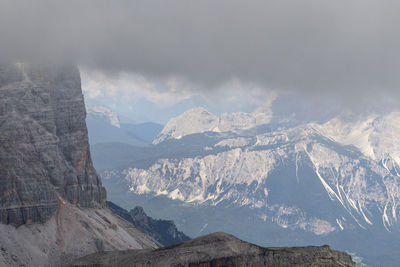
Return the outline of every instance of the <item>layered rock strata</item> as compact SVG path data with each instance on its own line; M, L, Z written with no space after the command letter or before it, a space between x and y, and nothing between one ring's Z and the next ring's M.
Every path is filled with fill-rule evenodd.
M74 66L47 66L18 63L0 65L0 218L0 222L17 226L24 224L38 222L44 223L54 214L58 206L58 197L82 207L102 207L105 203L106 193L93 166L90 155L85 118L86 114L78 68Z

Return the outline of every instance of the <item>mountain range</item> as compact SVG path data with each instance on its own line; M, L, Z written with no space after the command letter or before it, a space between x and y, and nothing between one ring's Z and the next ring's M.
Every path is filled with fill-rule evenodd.
M266 246L287 245L294 241L296 245L331 243L334 248L350 251L365 264L395 266L400 259L396 256L399 240L399 222L400 170L399 112L373 113L358 115L351 112L341 112L323 119L307 121L279 116L266 107L251 113L233 113L216 116L202 108L192 109L169 121L150 147L140 148L130 146L118 151L111 150L112 144L107 144L94 150L94 162L101 172L111 200L126 208L132 200L149 210L151 216L167 218L173 217L179 228L192 237L217 231L227 231L243 239ZM164 202L163 209L156 208Z
M198 253L208 253L204 260L211 263L226 262L242 264L244 258L258 264L277 253L275 249L261 248L241 241L227 234L219 233L193 241L187 236L178 230L173 221L154 219L146 214L142 207L137 207L129 212L110 202L106 202L106 190L99 175L93 166L87 128L85 121L86 115L78 68L73 65L48 65L29 63L9 63L0 65L0 234L0 266L57 266L68 264L75 259L89 254L107 251L104 255L111 255L111 260L117 260L119 267L126 258L122 254L138 252L151 258L154 251L159 257L163 265L177 261L173 251L180 254L194 247L194 255L186 254L184 262L197 262ZM319 248L284 248L278 249L281 255L272 262L291 261L297 265L326 262L336 266L355 266L348 253L333 251L326 247ZM117 115L104 108L96 108L89 111L93 119L101 122L105 121L108 127L121 128ZM157 250L163 245L173 245L162 250ZM288 255L285 251L295 252L295 257ZM140 133L135 126L130 132ZM147 149L154 146L146 145L140 149ZM137 264L150 264L148 260ZM126 146L129 150L130 144L118 143ZM115 255L109 251L119 251ZM159 207L168 207L162 203Z

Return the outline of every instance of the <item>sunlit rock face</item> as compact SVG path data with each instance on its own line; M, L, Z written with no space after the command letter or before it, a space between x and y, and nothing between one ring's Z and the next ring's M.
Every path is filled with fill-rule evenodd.
M82 207L100 207L104 205L106 193L92 164L85 121L86 112L81 87L80 77L78 68L73 66L47 66L18 63L0 65L0 222L8 224L19 225L34 222L44 222L52 216L58 205L58 196Z

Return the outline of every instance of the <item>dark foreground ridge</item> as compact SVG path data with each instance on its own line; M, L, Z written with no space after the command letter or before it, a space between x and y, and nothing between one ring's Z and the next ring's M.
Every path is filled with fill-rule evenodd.
M75 261L67 266L70 267L103 267L153 266L183 266L187 267L204 266L277 266L326 266L330 267L339 266L344 267L349 266L356 266L349 254L342 252L331 250L329 246L313 247L300 247L264 248L240 240L231 235L223 233L215 233L201 237L176 245L153 250L138 250L122 251L102 252L89 255Z
M154 219L148 216L147 215L142 207L138 206L129 212L115 204L113 202L107 201L107 205L111 211L126 220L130 222L138 229L142 232L152 237L163 245L166 246L172 245L186 241L190 240L190 237L186 236L184 233L179 231L173 221L169 220Z

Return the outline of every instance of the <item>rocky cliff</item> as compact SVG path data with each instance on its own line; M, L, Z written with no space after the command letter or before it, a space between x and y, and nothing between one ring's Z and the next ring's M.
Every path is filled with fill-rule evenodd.
M126 251L99 253L93 254L77 260L68 266L73 267L100 266L116 266L120 267L129 266L183 266L187 267L204 266L315 266L337 266L346 267L355 266L355 264L347 253L331 250L329 246L315 247L270 248L264 248L240 240L230 235L223 233L214 233L177 245L154 250L130 251Z
M57 209L59 197L82 207L99 207L104 206L106 194L99 177L93 167L90 155L85 118L86 114L82 92L79 72L76 67L66 66L40 66L29 64L18 63L0 65L0 218L0 222L18 226L22 224L47 221Z
M160 245L152 238L134 228L132 224L112 214L105 206L106 193L92 163L89 148L87 130L85 122L85 107L81 88L79 70L73 66L41 66L29 64L8 64L0 66L0 250L0 266L59 266L76 258L99 251L126 249L156 248Z

